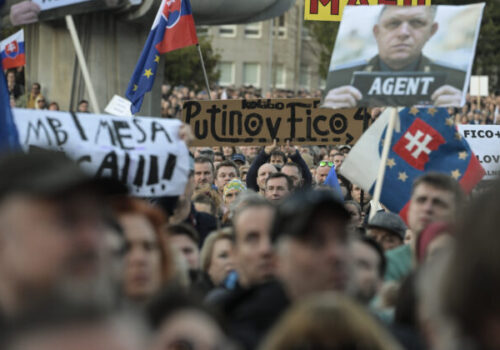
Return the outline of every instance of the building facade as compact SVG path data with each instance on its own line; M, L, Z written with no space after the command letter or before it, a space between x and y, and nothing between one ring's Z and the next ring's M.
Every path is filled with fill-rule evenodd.
M319 46L308 33L303 24L303 10L304 2L299 0L291 9L281 16L274 19L256 23L237 25L203 26L197 28L199 36L206 36L210 39L215 52L219 53L221 57L218 67L221 73L218 84L222 86L252 86L260 88L264 92L274 89L283 89L296 91L301 89L311 91L319 89L324 81L324 77L319 77L318 71L319 65Z

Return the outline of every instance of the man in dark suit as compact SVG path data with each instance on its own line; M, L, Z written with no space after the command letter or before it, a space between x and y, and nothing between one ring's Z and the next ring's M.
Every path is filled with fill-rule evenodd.
M384 6L379 16L378 22L372 30L377 43L379 54L368 61L351 63L338 67L329 74L327 85L328 92L325 98L325 107L336 108L353 108L363 96L359 90L350 84L354 72L360 71L371 72L394 72L398 71L427 72L446 72L446 78L443 86L439 87L431 96L434 106L456 106L460 104L466 72L458 69L434 62L422 54L422 50L426 43L437 32L438 24L435 20L436 7L432 6L399 7L395 6Z

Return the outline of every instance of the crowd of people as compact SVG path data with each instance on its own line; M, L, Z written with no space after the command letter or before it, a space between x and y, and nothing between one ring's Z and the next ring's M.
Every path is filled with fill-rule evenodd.
M60 154L35 149L33 153L3 155L0 160L0 323L0 345L6 350L52 349L219 349L374 349L500 349L497 327L500 260L496 251L496 222L500 184L473 198L466 197L453 177L429 172L414 182L406 222L370 199L370 195L336 172L350 151L351 145L306 146L274 143L264 146L190 147L191 169L184 192L180 197L138 198L128 196L126 187L109 179L91 180L72 162ZM447 109L457 124L500 124L500 97L493 95L481 98L468 97L465 107ZM12 107L59 110L58 102L44 98L41 85L35 82L25 94L23 70L6 72ZM263 95L258 88L213 88L211 99L300 98L321 98L319 92L277 90ZM183 101L208 99L207 92L163 85L161 102L162 118L181 118ZM77 112L89 113L87 100L78 103ZM371 109L372 120L380 114L381 108ZM189 147L190 133L184 129L183 136Z
M129 196L126 187L110 179L91 179L62 154L37 149L30 153L2 155L0 165L0 342L6 350L62 349L305 349L499 349L497 300L500 265L497 252L496 224L500 185L474 199L465 197L457 181L445 174L427 173L414 182L406 221L372 202L368 194L335 172L351 149L350 145L302 147L289 143L282 145L227 147L190 147L193 164L182 196L140 199ZM190 134L185 128L181 136L189 144ZM174 96L190 90L179 88L174 90Z

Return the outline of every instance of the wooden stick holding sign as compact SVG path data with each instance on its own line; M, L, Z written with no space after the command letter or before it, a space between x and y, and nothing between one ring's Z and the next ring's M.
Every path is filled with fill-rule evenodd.
M380 200L384 177L385 177L385 173L386 165L391 144L392 140L392 136L395 125L396 119L398 116L398 110L396 107L392 107L391 113L388 125L385 136L381 159L381 161L379 166L377 178L375 186L373 200L374 206L378 206ZM376 214L376 210L370 210L370 219Z
M66 23L72 39L75 50L82 73L86 86L89 96L90 102L95 113L100 114L100 110L98 105L96 96L94 88L91 81L90 76L81 45L78 37L72 15L66 15L65 17Z

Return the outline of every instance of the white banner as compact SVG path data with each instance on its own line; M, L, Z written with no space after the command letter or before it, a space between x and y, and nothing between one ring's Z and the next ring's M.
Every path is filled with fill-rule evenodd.
M92 0L31 0L36 3L40 6L41 10L42 11L60 7L72 5L79 3L86 2Z
M466 140L474 153L485 170L486 174L483 180L491 180L500 175L500 125L459 125L458 128L460 133Z
M28 150L30 146L35 146L63 151L78 162L84 170L97 177L110 176L128 184L131 195L144 197L171 196L183 194L189 172L189 154L185 143L177 137L181 124L179 120L142 117L130 118L82 113L72 113L43 110L13 109L14 117L19 133L19 138L24 150Z

